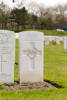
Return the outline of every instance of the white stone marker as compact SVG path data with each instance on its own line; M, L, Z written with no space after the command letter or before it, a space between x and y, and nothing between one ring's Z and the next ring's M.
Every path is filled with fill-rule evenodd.
M14 70L15 56L15 37L14 32L5 30L0 30L0 83L13 83L14 81Z
M56 44L59 45L60 45L60 38L58 37L56 37Z
M64 37L64 49L67 53L67 37Z
M44 41L44 37L42 32L32 31L25 31L27 32L23 32L19 33L19 42L20 46L18 47L20 47L19 54L20 55L19 62L19 67L20 65L19 70L19 75L20 83L25 82L39 82L43 81L43 54L44 56L43 51Z
M45 37L45 46L48 46L49 44L49 38L47 37Z

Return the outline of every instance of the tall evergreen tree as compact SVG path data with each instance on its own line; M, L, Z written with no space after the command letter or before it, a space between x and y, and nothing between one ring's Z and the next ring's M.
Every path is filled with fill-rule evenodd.
M25 8L24 6L23 8L19 9L16 8L12 10L11 15L11 20L15 23L16 23L18 27L21 26L28 24L27 23L28 17L28 13L26 9Z

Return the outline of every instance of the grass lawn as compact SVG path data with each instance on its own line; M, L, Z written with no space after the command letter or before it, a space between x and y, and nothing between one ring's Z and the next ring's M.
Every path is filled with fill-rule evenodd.
M67 100L67 54L64 50L63 48L63 44L62 44L59 46L50 44L49 46L45 47L44 52L44 80L49 80L60 85L64 87L65 88L57 89L51 89L39 90L35 90L31 91L33 90L21 91L12 91L0 92L0 100ZM15 81L19 80L18 79L18 68L16 64L15 69ZM18 52L17 54L18 50L18 40L16 40L17 44L16 45L16 55L17 53L16 59L16 63L18 63Z
M14 30L15 32L28 31L39 31L44 33L44 35L53 36L67 36L67 31L62 31L50 30L39 30L29 29L25 29L20 31L18 30Z

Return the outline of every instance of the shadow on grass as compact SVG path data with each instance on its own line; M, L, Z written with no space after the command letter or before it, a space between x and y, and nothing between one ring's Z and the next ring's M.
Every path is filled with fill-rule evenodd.
M58 84L53 82L54 81L47 80L43 80L46 82L52 85L57 88L65 88L63 86L59 85Z
M15 62L15 65L19 65L19 63Z

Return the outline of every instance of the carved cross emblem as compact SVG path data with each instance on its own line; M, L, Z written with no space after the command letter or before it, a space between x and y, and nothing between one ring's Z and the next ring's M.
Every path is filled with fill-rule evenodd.
M31 59L32 65L33 70L35 67L35 60L36 56L41 55L41 50L37 49L35 43L36 42L31 42L30 45L31 43L31 48L26 50L23 50L23 52L28 58L29 56L30 61Z

